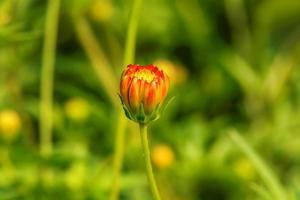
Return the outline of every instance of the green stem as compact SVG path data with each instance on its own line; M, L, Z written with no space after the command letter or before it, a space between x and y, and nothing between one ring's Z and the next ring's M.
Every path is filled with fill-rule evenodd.
M136 35L137 34L138 22L141 8L142 2L142 0L134 0L133 4L132 11L130 18L129 24L128 25L126 42L125 46L124 61L124 65L132 64L133 61L134 63L135 53Z
M115 143L114 151L113 170L113 176L110 199L113 200L117 200L119 196L120 184L120 175L122 167L124 152L124 143L126 124L127 126L126 120L124 116L123 110L120 110L119 113L118 125L117 130L115 136L116 136Z
M111 189L111 194L110 199L115 200L119 199L120 183L120 176L123 162L124 148L125 139L126 119L121 108L119 112L119 117L117 130L115 135L116 139L115 138L114 153L114 172ZM138 25L139 14L141 9L142 0L134 0L132 8L132 12L129 21L126 40L124 56L124 66L134 62L135 54L135 49L136 37Z
M53 115L52 111L53 103L53 82L55 59L55 52L57 37L58 22L59 16L60 0L48 0L47 10L46 17L44 37L44 43L42 59L41 80L41 86L40 91L41 95L40 110L40 150L42 155L45 156L52 154L52 137Z
M73 16L73 21L76 32L79 40L85 52L88 57L97 76L99 80L106 92L111 101L116 108L118 108L120 104L119 104L116 93L117 89L117 80L114 75L113 71L111 69L111 65L108 60L105 54L103 49L99 43L88 22L83 16ZM113 179L112 181L110 199L113 200L117 200L119 196L120 180L120 172L122 168L123 157L124 151L124 138L126 126L126 120L123 113L123 109L119 109L118 114L119 118L118 118L115 142L114 148L113 169Z
M0 151L2 150L1 155L1 159L5 172L6 173L8 174L10 178L14 178L15 176L15 168L11 159L10 153L10 149L11 149L9 144L6 144L4 148L2 149Z
M229 133L229 135L231 139L249 159L253 164L256 168L262 179L265 183L269 190L272 194L274 199L279 200L285 200L286 198L284 190L282 186L275 175L273 173L269 167L264 162L248 143L243 139L243 137L234 130Z
M73 19L74 25L78 38L90 61L95 72L98 77L100 82L116 108L120 105L116 97L117 96L115 93L117 89L117 80L114 75L109 62L106 56L90 26L87 20L82 16L74 16ZM126 126L126 120L123 113L123 109L119 109L118 114L119 118L118 118L115 142L114 148L113 173L113 179L112 181L110 199L113 200L117 200L119 196L120 180L120 173L122 166L124 150L124 138Z
M144 124L140 124L140 131L142 144L144 153L144 157L146 168L146 172L148 180L153 196L155 200L159 200L161 199L156 184L152 169L150 153L148 141L147 127L148 126Z
M242 54L248 58L251 58L250 52L251 48L251 37L249 29L247 12L246 13L245 1L243 0L226 0L224 1L225 9L226 13L230 27L232 30L232 34L231 32L233 42L236 49L237 50L241 52Z
M111 68L111 65L106 55L105 54L103 49L99 43L88 22L83 16L76 16L78 17L73 17L73 21L76 33L78 37L79 41L83 48L92 65L93 69L104 89L114 106L119 106L119 102L117 98L116 91L118 87L117 80L113 71Z

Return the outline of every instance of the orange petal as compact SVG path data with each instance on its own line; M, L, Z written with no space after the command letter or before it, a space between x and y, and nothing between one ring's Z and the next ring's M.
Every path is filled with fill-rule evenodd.
M145 85L146 84L145 80L140 80L140 93L139 91L140 98L140 102L143 102L144 100Z
M132 81L132 78L130 76L126 76L122 78L120 85L120 94L124 102L127 107L129 106L129 101L128 96L129 98L128 92L130 85Z
M142 95L143 99L142 99L144 107L145 108L146 107L146 103L149 91L150 85L147 81L144 81L144 87L143 85L144 89L141 95Z
M147 94L145 93L146 96L145 111L147 114L151 113L157 104L157 83L154 81L152 81L150 85L149 90Z
M129 91L129 101L130 107L133 112L135 112L139 109L140 101L139 88L140 90L140 83L137 78L134 78L132 81Z
M169 87L169 80L168 76L165 75L165 79L163 81L162 92L161 101L163 101L167 94Z

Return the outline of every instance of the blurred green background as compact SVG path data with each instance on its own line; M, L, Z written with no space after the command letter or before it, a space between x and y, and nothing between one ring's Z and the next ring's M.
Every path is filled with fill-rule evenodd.
M171 80L170 96L175 98L159 120L150 125L150 143L155 175L163 200L237 200L274 199L266 177L253 158L243 151L232 135L241 135L257 154L282 187L288 199L300 199L300 0L152 0L143 2L139 17L136 44L136 62L142 65L154 63L167 72ZM120 107L118 96L118 80L124 67L123 58L129 18L133 1L127 0L50 0L0 0L0 195L0 199L109 199L113 174L113 162L115 135L118 125L118 118ZM131 121L126 128L125 154L120 181L120 200L152 200L146 179L138 128ZM50 151L47 141L41 145L41 132L53 123ZM55 2L60 5L56 9L59 13L55 16ZM39 153L45 147L47 154ZM54 68L51 73L52 60ZM42 71L49 66L50 70Z

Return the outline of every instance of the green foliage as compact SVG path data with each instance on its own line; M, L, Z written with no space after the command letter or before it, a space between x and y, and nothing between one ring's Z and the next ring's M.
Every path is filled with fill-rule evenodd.
M211 1L199 0L154 0L143 2L138 28L135 54L136 62L143 65L162 60L170 61L170 66L159 66L169 73L171 80L169 97L176 96L161 117L150 126L150 145L153 149L160 144L166 144L174 153L172 164L166 168L153 167L162 199L179 200L200 200L273 199L273 193L253 158L232 142L227 132L233 129L237 130L258 159L263 163L264 168L280 186L287 199L295 200L300 198L300 40L300 0L271 1L237 0ZM40 98L41 71L47 1L29 0L1 0L0 6L0 199L108 199L113 175L113 148L120 104L116 104L119 91L111 91L125 66L122 66L126 34L132 1L106 0L83 0L61 1L55 55L53 99L53 153L48 157L42 157L39 152ZM139 135L136 126L128 122L125 153L120 185L121 189L120 200L151 200L144 171ZM8 110L17 111L18 117L8 118L1 114ZM19 117L21 125L17 125Z

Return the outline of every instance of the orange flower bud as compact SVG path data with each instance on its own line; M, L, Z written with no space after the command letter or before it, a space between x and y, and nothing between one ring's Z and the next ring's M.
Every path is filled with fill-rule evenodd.
M130 119L139 123L147 123L154 120L158 118L163 103L168 91L169 87L169 79L167 75L161 70L160 70L155 66L151 64L146 66L142 66L134 64L132 65L128 65L122 74L120 84L120 96L126 116Z

